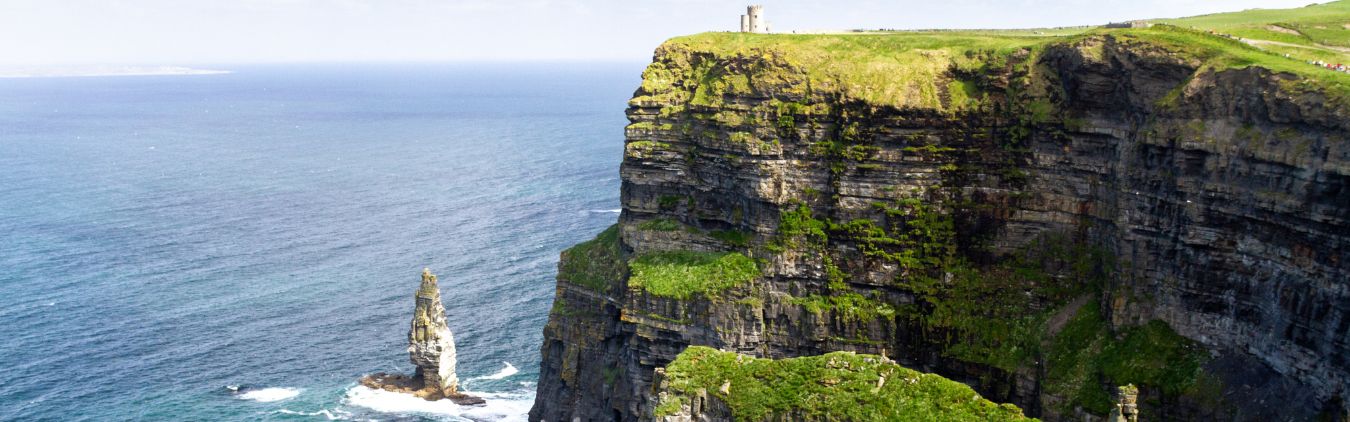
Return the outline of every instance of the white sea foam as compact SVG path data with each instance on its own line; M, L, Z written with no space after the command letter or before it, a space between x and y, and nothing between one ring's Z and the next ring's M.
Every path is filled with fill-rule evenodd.
M619 213L623 210L621 209L609 209L605 210L591 210L592 213Z
M314 412L307 412L295 411L283 408L275 412L276 413L303 416L323 416L328 420L345 420L349 418L350 413L342 410L330 411L328 409L324 409Z
M510 362L502 362L506 366L494 374L471 378L468 380L494 380L506 378L519 372L518 368L514 367Z
M251 400L262 402L272 402L284 400L292 398L300 394L302 390L297 388L275 387L269 387L253 390L249 390L237 396L242 399Z
M509 393L485 393L464 391L465 393L481 397L487 401L484 406L460 406L447 399L432 402L407 394L374 389L358 385L348 390L345 402L350 405L359 406L379 412L395 414L412 414L459 418L471 420L514 421L523 421L527 420L529 410L533 403L532 394L527 392Z

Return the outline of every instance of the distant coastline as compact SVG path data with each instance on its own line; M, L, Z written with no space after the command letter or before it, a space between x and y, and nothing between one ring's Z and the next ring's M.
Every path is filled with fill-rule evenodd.
M232 74L232 70L199 69L179 66L24 66L22 67L0 67L0 78L43 78L66 77L98 77L121 76L164 76Z

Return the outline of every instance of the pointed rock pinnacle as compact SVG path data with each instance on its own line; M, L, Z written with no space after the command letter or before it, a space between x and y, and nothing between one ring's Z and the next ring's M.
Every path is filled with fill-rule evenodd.
M415 377L422 380L425 389L433 389L448 397L458 395L458 379L456 373L456 352L452 334L447 325L436 276L428 269L424 269L420 286L415 297L416 305L410 327L408 349L410 360L416 367Z
M452 334L447 325L436 276L428 269L423 269L420 287L414 296L415 306L408 336L408 349L410 360L416 367L416 372L411 376L399 374L376 373L361 378L360 383L366 387L402 393L409 393L426 400L434 401L448 398L456 404L464 406L476 406L486 404L484 399L459 392L456 371L456 351Z

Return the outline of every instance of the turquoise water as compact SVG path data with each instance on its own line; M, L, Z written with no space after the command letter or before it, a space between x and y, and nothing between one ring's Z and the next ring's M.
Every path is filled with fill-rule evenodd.
M617 218L624 104L639 80L641 64L497 64L493 65L305 66L237 67L229 75L0 80L0 378L0 420L132 420L522 419L532 400L543 325L552 299L558 251L596 234ZM465 386L490 398L490 406L469 410L365 389L354 384L360 375L380 371L411 371L404 346L413 293L423 266L439 274ZM225 386L243 386L243 395Z

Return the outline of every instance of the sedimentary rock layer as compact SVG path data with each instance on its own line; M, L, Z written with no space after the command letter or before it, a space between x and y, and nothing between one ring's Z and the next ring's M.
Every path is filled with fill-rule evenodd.
M850 80L821 65L803 64L793 46L700 36L670 41L659 49L628 109L627 147L621 170L623 211L617 227L563 254L554 308L545 331L544 358L532 420L640 420L653 415L653 374L691 344L771 358L810 356L839 350L884 355L905 365L967 382L992 401L1016 403L1030 415L1052 420L1107 416L1115 384L1138 383L1140 417L1251 419L1345 415L1350 359L1350 123L1343 92L1296 75L1255 67L1215 66L1183 47L1142 37L1109 33L1025 47L957 50L914 48L893 53L926 56L936 70L901 68L877 78ZM680 298L632 283L628 262L671 252L744 255L757 261L757 278Z

